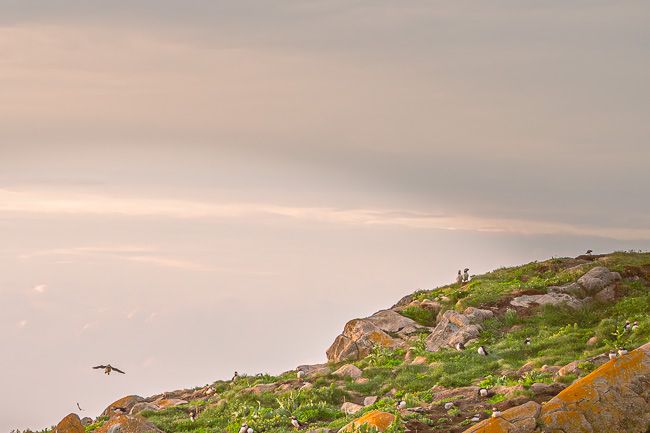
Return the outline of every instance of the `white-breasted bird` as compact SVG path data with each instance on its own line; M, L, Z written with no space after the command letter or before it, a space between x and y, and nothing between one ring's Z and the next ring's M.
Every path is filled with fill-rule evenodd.
M456 280L458 284L462 284L463 280L463 277L461 273L461 270L458 270L458 272Z
M589 249L586 251L586 255L590 255L594 252L590 249Z
M468 282L470 277L469 276L469 268L465 268L463 274L463 282Z
M406 409L407 405L406 401L402 400L401 400L396 403L396 406L398 410L402 410Z
M619 356L627 355L628 351L626 348L622 347L620 347L617 352Z
M254 433L254 429L250 427L248 427L247 432L248 433Z
M624 331L626 332L631 330L632 325L630 321L628 320L626 320L624 327Z
M634 322L631 328L632 331L636 331L638 329L639 325L638 326L638 321L634 321Z
M502 412L497 409L498 408L493 407L492 410L492 417L495 418L501 416Z
M463 342L460 342L456 344L455 347L457 351L464 351L466 348Z
M189 411L189 416L191 421L194 422L196 418L197 414L197 408L191 408Z
M302 429L305 425L298 420L295 416L291 416L291 423L293 427L299 430Z
M305 373L303 370L297 370L297 377L298 379L302 379L304 377Z
M479 346L479 348L477 350L478 354L482 356L488 356L488 352L484 346Z
M249 427L248 426L246 423L243 423L239 431L239 433L247 433Z
M480 421L481 417L480 414L475 414L473 418L471 418L470 422L476 422Z
M232 381L234 382L235 381L239 378L239 375L237 371L235 371L233 376L231 380Z
M452 402L448 402L444 404L444 408L445 410L449 410L454 407L454 403Z
M526 345L530 345L532 341L530 337L526 337L525 341L524 339L524 344Z
M479 396L483 397L487 397L488 395L488 390L485 388L480 388L479 391Z
M125 374L125 372L117 368L112 366L109 364L105 365L99 365L91 368L96 369L103 369L105 374L109 375L114 371L123 374Z
M611 350L608 355L610 360L616 359L617 355L617 352L613 350Z

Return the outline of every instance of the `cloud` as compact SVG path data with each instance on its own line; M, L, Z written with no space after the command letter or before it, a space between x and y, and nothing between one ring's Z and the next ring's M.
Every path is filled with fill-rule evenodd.
M28 321L26 320L21 320L15 325L19 328L22 329L26 327L28 323Z
M394 226L412 229L431 230L490 232L533 235L547 234L581 236L592 236L624 240L650 240L650 228L577 224L533 219L479 216L470 214L456 214L433 211L427 212L405 209L376 208L378 209L272 205L265 203L216 203L210 201L108 196L68 193L0 190L0 214L36 214L77 217L108 216L136 218L161 218L226 220L248 218L257 221L281 218L321 223L370 226ZM209 270L207 266L179 259L157 255L139 254L132 256L132 252L153 252L153 248L135 246L119 247L87 247L46 251L22 257L47 254L72 254L89 253L106 254L117 253L114 257L129 261L145 263L157 266L191 270Z

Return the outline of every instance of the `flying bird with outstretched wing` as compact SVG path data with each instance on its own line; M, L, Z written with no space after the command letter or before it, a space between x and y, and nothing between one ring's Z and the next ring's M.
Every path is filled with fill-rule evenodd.
M117 368L112 366L109 364L105 365L101 365L93 367L91 368L96 369L103 369L106 375L110 375L110 373L114 371L122 374L126 374L125 372Z

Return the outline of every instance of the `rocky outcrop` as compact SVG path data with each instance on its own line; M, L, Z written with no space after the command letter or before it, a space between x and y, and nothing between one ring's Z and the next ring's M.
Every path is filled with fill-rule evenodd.
M94 432L97 433L165 433L159 429L145 419L139 416L127 415L121 415L112 418Z
M365 426L368 428L374 428L383 433L393 422L396 418L393 414L376 410L372 410L364 415L348 424L339 430L339 433L348 432L350 433L358 431L360 426Z
M650 342L624 356L609 361L596 370L563 390L542 407L533 402L505 411L501 416L484 421L468 429L465 433L491 432L524 433L645 433L650 425Z
M144 401L145 399L139 396L134 395L130 395L122 398L114 402L110 405L102 412L101 416L113 416L115 413L115 409L123 409L125 413L129 413L135 404L139 403Z
M524 308L528 308L535 305L554 305L565 304L572 308L580 308L583 304L581 301L570 295L565 293L547 293L549 294L535 295L524 295L516 297L510 301L510 305L514 307Z
M362 375L362 370L355 366L351 364L347 364L342 366L337 370L333 374L340 377L350 377L354 379L360 378Z
M81 421L77 415L71 413L62 419L57 425L51 433L85 433L85 429Z
M343 403L340 409L344 414L351 415L356 413L360 410L364 408L362 407L364 406L350 402L346 402L344 403Z
M592 269L578 279L577 283L590 295L592 295L620 280L621 280L621 275L617 272L612 272L605 267L599 266Z
M405 346L409 336L424 327L392 310L382 310L367 318L351 320L345 325L343 333L336 338L334 342L327 351L327 357L330 362L338 362L346 360L358 360L368 355L375 346L393 348Z
M443 347L449 347L453 348L458 343L465 343L472 339L477 338L481 330L480 323L489 318L494 316L492 311L469 307L462 313L451 310L444 312L438 323L430 335L426 338L426 347L428 351L437 351Z

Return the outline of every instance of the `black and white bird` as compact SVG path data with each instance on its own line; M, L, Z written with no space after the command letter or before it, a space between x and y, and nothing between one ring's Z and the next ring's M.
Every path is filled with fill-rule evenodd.
M627 355L628 351L626 348L622 347L620 347L617 352L619 356Z
M305 424L301 423L295 416L291 416L291 422L292 426L298 430L299 430L305 427Z
M396 406L398 410L402 410L406 409L407 405L406 401L402 400L401 400L396 403Z
M460 269L458 272L456 280L458 284L462 284L463 280L463 276Z
M80 407L80 406L78 402L76 404L79 410L82 411L84 410Z
M303 370L297 370L297 378L300 380L304 377L305 373Z
M234 382L235 381L239 378L239 375L237 371L235 371L233 376L231 380L232 381Z
M476 422L480 421L481 417L480 414L475 414L473 418L471 418L470 422Z
M194 422L196 419L198 412L197 413L197 408L191 408L189 411L189 416L191 421Z
M586 255L591 255L593 252L593 250L589 249L586 251Z
M469 280L469 268L465 268L463 272L463 282L468 282Z
M487 397L488 395L488 390L485 388L480 388L478 393L480 397Z
M243 423L239 431L239 433L247 433L249 428L250 427L246 424L248 423Z
M525 341L524 339L524 344L526 345L530 345L532 341L530 337L526 337Z
M125 414L127 413L127 409L123 407L114 407L112 408L113 412L114 412L119 415Z
M444 408L445 410L449 410L453 408L454 407L454 403L452 402L448 402L444 404Z
M478 354L482 356L488 356L488 352L484 346L479 346L479 348L477 350Z
M634 322L631 328L632 331L636 331L638 329L639 325L638 326L638 321L634 321Z
M608 355L610 360L616 359L617 357L617 352L613 350L611 350Z
M466 348L463 342L460 342L456 344L455 347L457 351L464 351Z
M103 369L105 374L109 375L114 371L123 374L125 374L125 372L117 368L112 366L109 364L105 365L101 365L93 367L91 368L96 369Z
M495 418L501 416L502 412L497 409L498 408L493 407L492 410L492 417Z
M627 332L631 330L632 325L630 321L628 320L626 320L624 327L624 331Z

